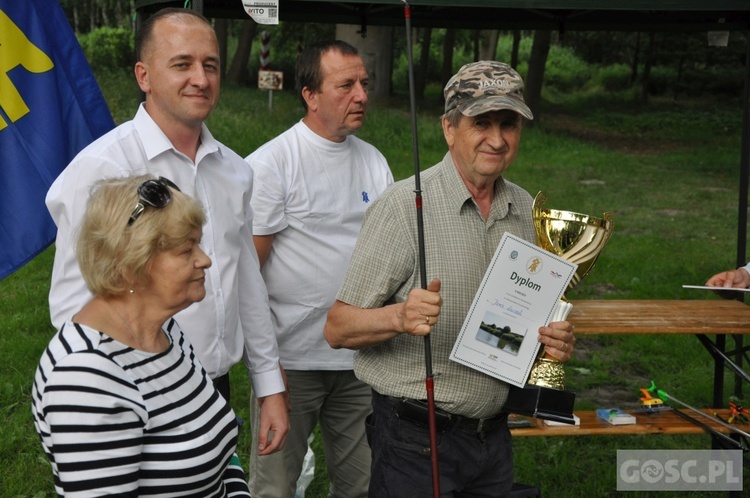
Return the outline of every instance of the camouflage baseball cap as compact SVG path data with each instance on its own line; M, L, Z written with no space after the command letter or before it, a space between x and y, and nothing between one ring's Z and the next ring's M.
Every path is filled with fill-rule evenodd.
M445 105L445 113L457 107L464 116L475 116L486 112L507 109L515 111L532 121L534 115L524 101L523 94L524 83L520 75L510 66L504 63L492 61L480 61L464 65L449 81L444 89Z

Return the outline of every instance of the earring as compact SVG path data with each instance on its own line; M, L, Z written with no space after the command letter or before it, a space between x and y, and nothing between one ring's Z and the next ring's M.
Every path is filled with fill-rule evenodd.
M134 293L134 289L130 289L129 292L129 294L133 295Z

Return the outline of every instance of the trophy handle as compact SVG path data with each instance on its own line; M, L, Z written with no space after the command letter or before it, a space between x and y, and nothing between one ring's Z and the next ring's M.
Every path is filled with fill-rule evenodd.
M607 244L612 234L614 226L614 215L612 211L605 212L601 218L573 212L548 209L542 209L547 199L546 195L540 191L534 199L532 207L532 217L538 246L577 265L578 269L573 277L568 290L576 286L589 272L595 264L603 247Z
M541 217L542 213L542 209L547 199L546 195L540 190L535 197L533 201L532 210L532 216L536 227L538 221ZM541 226L536 228L538 229L542 228Z

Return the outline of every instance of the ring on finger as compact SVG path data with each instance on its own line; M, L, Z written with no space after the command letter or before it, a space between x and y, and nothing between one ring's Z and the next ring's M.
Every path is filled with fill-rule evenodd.
M425 323L428 324L430 323L430 319L429 316L425 316Z

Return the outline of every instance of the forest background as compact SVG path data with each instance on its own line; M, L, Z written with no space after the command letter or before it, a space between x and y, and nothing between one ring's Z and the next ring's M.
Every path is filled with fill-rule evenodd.
M708 46L706 32L633 32L603 31L593 32L569 31L564 33L546 30L502 32L498 30L474 30L423 28L414 31L415 90L418 98L424 98L434 84L438 90L436 98L442 98L439 91L461 63L473 60L501 60L515 67L525 78L525 96L533 112L540 111L541 91L568 93L587 89L617 92L629 90L644 104L653 96L669 95L676 100L707 95L736 97L741 90L744 77L745 50L744 35L736 32L727 47ZM371 96L377 98L406 93L408 87L404 29L389 27L348 27L316 23L281 23L277 26L260 26L248 18L244 20L214 19L222 57L222 75L224 83L255 87L259 67L260 32L265 31L271 39L270 62L265 69L284 71L286 89L293 90L293 71L296 54L309 41L336 37L343 38L361 48L366 38L378 45L368 47L368 51L377 54L378 76L371 75ZM129 67L132 63L132 27L134 23L134 0L60 0L93 68Z
M538 77L538 96L529 98L538 118L524 133L518 159L507 175L533 194L543 189L554 207L593 214L615 210L616 232L593 271L572 293L572 299L719 299L711 295L681 289L681 283L702 284L708 276L735 264L741 109L747 40L743 33L731 33L726 47L708 46L706 33L554 32L514 32L435 29L414 29L420 147L423 168L437 162L446 150L438 125L444 81L464 63L490 57L513 64L531 87ZM296 122L303 112L292 91L295 54L304 43L341 34L341 26L314 23L259 26L249 20L213 20L225 51L221 101L208 123L215 136L243 156ZM46 303L53 247L0 283L0 431L0 496L51 497L51 472L31 423L29 396L35 364L52 333ZM654 377L680 399L698 406L708 406L712 384L710 358L693 337L591 337L580 337L574 357L567 368L569 389L576 391L578 410L606 406L637 407L639 391ZM516 480L541 486L544 496L621 496L615 490L615 455L617 449L709 448L708 436L612 437L590 438L516 438ZM133 79L133 0L61 0L118 125L132 117L140 97ZM372 96L366 124L359 136L378 146L390 162L397 180L413 174L404 33L393 29L387 51L392 61L384 91ZM264 30L271 34L271 69L285 71L284 91L272 94L256 89L260 34ZM233 406L242 418L249 419L248 384L241 365L232 370ZM316 473L307 498L327 497L324 453L316 436ZM242 433L240 452L247 464L249 432Z

